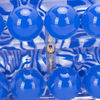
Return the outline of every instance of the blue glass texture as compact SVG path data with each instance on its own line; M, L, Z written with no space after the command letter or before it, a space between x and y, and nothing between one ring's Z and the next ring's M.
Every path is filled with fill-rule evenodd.
M18 39L23 41L27 41L33 39L37 37L42 29L43 23L41 16L39 15L35 8L33 8L29 6L21 6L19 7L18 7L9 15L7 23L8 28L13 37L17 38Z
M0 0L0 14L3 15L9 15L11 11L12 11L14 7L12 3L11 4L10 0ZM11 1L15 3L17 1L15 0L13 1Z
M9 1L13 6L15 8L19 6L19 0L9 0Z
M23 5L27 5L29 1L30 0L20 0L22 4Z
M81 80L77 72L76 73L73 69L69 68L64 67L60 68L59 68L53 71L49 77L48 83L48 87L50 91L53 95L55 98L62 100L69 100L74 98L78 93L80 89L81 85Z
M100 98L100 65L96 65L98 66L93 67L89 70L87 72L84 77L83 82L85 88L90 95L96 98Z
M37 6L37 5L39 1L40 0L30 0L30 4L35 5L33 6Z
M5 23L1 15L0 16L0 35L1 35L4 29L5 25Z
M11 84L11 88L12 92L15 96L17 98L20 100L36 100L43 94L44 90L44 81L42 75L37 71L33 69L23 69L21 70L15 74L13 78L12 79Z
M50 35L58 39L65 39L71 37L77 30L79 26L80 22L78 15L75 10L71 7L67 5L59 5L61 6L56 6L52 7L46 15L44 23L46 28Z
M97 4L94 4L87 9L84 14L82 18L82 23L83 27L88 34L93 37L100 38L100 3L95 3Z
M68 5L72 6L73 7L80 6L81 5L85 5L86 4L84 0L67 0Z

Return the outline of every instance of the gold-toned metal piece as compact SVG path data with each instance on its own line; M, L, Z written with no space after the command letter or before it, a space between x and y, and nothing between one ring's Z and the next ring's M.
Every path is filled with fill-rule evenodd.
M46 50L49 54L53 54L55 51L55 47L52 45L48 45L50 46L47 46Z
M53 69L52 70L53 65L52 64L53 62L51 58L49 58L49 73L51 73Z

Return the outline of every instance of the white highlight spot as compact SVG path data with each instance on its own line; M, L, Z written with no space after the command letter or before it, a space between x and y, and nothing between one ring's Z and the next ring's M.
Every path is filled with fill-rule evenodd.
M25 9L21 10L20 14L21 12L21 15L25 16L29 16L31 13L28 9Z
M68 11L69 10L65 7L61 7L57 9L58 13L62 14L66 14Z

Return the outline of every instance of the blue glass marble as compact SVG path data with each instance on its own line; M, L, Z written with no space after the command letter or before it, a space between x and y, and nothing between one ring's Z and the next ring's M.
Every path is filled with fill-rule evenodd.
M85 88L90 95L96 98L100 98L100 65L96 65L98 66L93 67L89 70L87 72L84 77L83 82Z
M9 15L7 23L8 28L13 37L17 38L18 39L23 41L27 41L33 39L37 37L42 29L43 25L43 22L41 17L36 10L36 9L26 5L27 6L22 6L18 7Z
M15 96L17 99L22 100L36 100L43 94L44 90L44 81L42 76L37 70L33 69L24 69L20 70L20 71L16 73L12 79L11 84L11 88L12 92Z
M82 22L83 27L88 34L93 37L100 38L100 3L96 4L94 4L87 9L84 14L82 18L81 24Z
M25 69L25 68L21 70L14 75L11 82L11 88L12 92L15 96L17 99L22 100L36 100L42 95L44 91L45 83L43 79L43 77L38 71L34 69L28 69L30 68Z
M4 29L5 25L5 23L1 15L0 16L0 35L1 35Z
M48 87L50 91L53 95L55 98L62 100L69 100L74 98L78 93L80 89L81 85L81 80L77 72L76 73L73 69L69 68L64 67L60 68L59 68L53 71L49 77L48 83Z
M0 74L0 100L2 100L7 96L9 89L9 83L6 77L6 76L1 73Z
M80 22L78 15L75 10L71 7L67 5L58 5L60 6L55 6L50 9L46 15L44 23L46 28L50 35L58 39L65 39L71 37L77 30L79 26Z

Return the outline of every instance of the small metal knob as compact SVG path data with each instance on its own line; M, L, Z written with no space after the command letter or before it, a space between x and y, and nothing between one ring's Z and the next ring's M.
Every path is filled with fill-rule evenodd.
M55 47L52 45L48 45L50 46L47 46L46 50L49 54L53 54L55 51Z

